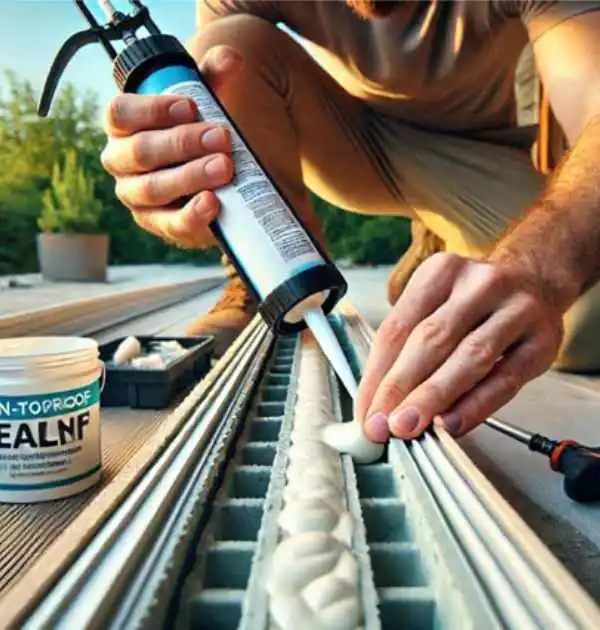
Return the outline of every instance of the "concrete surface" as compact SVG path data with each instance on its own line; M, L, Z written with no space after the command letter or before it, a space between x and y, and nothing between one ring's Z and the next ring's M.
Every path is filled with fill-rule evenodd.
M0 276L0 317L33 309L53 306L70 301L118 293L134 289L180 281L225 275L224 269L221 265L202 266L184 265L186 264L158 265L124 265L109 268L107 282L90 283L86 282L52 282L45 280L38 274ZM10 287L11 281L17 283L18 287Z
M547 458L530 452L525 446L500 434L485 426L481 426L461 440L461 445L482 471L546 544L596 600L600 603L600 504L582 505L572 502L562 491L562 476L550 470ZM568 376L554 372L549 372L525 387L514 400L497 413L496 417L531 431L562 439L569 437L591 445L600 445L600 378ZM386 295L386 284L389 268L373 269L352 269L344 271L350 285L349 298L373 325L377 326L389 311Z

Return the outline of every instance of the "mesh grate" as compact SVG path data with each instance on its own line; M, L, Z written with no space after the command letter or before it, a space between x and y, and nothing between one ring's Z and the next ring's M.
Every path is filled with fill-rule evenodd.
M377 590L381 626L384 630L397 628L400 620L403 628L414 630L426 630L437 628L435 599L433 591L429 586L429 577L423 563L421 551L413 539L406 506L400 498L401 493L397 487L392 466L388 464L376 464L368 466L356 466L356 476L362 514L366 530L369 553L375 586Z
M234 456L227 469L196 551L196 561L187 579L177 625L182 630L223 629L263 630L269 626L264 584L270 556L278 540L277 514L281 508L281 493L285 485L285 465L290 438L295 392L297 339L281 339L259 386ZM414 488L391 462L360 466L343 456L343 465L348 504L361 523L353 543L361 574L361 591L365 616L364 627L370 630L405 628L411 630L437 630L453 627L458 619L467 622L472 617L465 613L464 598L459 589L448 589L443 580L450 573L434 534L423 535L430 528L414 497ZM345 393L334 386L334 401L339 413L348 416L352 406Z
M188 593L178 625L198 630L235 629L240 625L244 600L257 549L257 542L266 505L266 500L285 412L296 349L296 338L287 338L279 341L248 415L245 429L238 442L235 455L229 466L221 489L217 495L204 533L198 546L196 563L187 581Z

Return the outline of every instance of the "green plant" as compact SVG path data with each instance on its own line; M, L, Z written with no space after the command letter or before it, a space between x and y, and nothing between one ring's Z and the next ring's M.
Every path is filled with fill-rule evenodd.
M87 234L97 232L99 227L102 205L95 195L93 180L78 163L77 151L71 149L65 152L64 164L62 168L59 162L54 165L50 188L45 191L42 199L43 209L37 225L43 232L62 233L74 233Z

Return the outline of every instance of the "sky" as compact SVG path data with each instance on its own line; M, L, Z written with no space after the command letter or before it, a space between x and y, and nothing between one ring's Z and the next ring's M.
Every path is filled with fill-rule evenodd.
M38 91L42 88L47 72L55 55L64 41L73 33L86 27L85 21L71 0L0 0L0 76L6 68L13 70L22 78L29 80ZM81 90L92 89L98 93L102 108L118 91L112 79L112 64L101 46L94 44L84 48L72 61L64 75L61 84L67 81L74 83ZM163 33L175 35L184 42L193 34L195 26L195 0L148 0L144 3L150 8L154 20ZM95 0L87 0L99 20L104 17ZM114 0L114 6L127 10L129 5L125 0ZM5 79L0 78L0 91Z

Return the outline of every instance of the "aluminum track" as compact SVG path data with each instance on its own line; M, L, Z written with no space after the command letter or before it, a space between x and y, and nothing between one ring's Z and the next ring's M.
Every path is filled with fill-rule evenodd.
M7 627L32 628L71 628L146 627L150 621L160 627L169 610L171 592L186 556L188 535L202 518L203 508L212 491L213 481L222 465L223 455L234 438L244 417L243 411L272 348L272 336L258 318L245 332L209 375L174 413L175 425L169 440L157 445L155 457L142 476L134 480L125 496L103 497L102 493L95 499L98 505L111 505L111 509L103 514L82 541L76 538L91 516L82 513L48 551L46 555L0 603L0 616ZM55 559L62 552L63 561Z
M406 443L395 439L390 444L387 463L365 468L362 474L362 483L381 492L382 485L374 483L378 475L389 474L395 483L397 502L413 514L407 521L407 535L419 546L426 570L431 579L430 594L437 593L436 606L437 627L510 628L521 630L530 628L593 629L600 627L600 609L511 507L476 468L459 446L442 427L436 427L419 440ZM362 366L367 358L374 332L350 304L344 304L339 325L353 359ZM379 590L382 618L401 619L407 597L382 583ZM468 603L469 621L456 613L457 590L463 590L463 601ZM475 586L469 592L463 588L469 577ZM380 556L378 561L390 561Z
M169 408L161 410L134 410L127 408L106 408L102 410L102 451L103 475L101 483L81 494L61 500L34 504L0 504L0 598L20 580L60 534L107 486L113 485L123 470L131 469L130 462L140 450L147 452L146 444L151 443L169 423L169 415L184 396L180 396ZM100 344L128 334L182 334L187 323L200 313L209 309L218 297L218 290L209 288L216 279L208 278L209 283L200 295L156 310L156 301L142 301L135 307L136 316L124 323L112 325L107 321L98 320L93 329L88 331ZM153 298L172 300L181 292L177 289L174 294L155 294ZM81 333L76 327L79 321L75 315L70 324L73 333ZM130 308L130 302L116 303L121 308ZM84 325L90 325L90 320L83 321ZM203 289L201 284L192 290Z
M11 628L148 628L264 630L270 626L264 580L278 535L276 521L281 506L285 467L294 411L298 353L303 351L302 337L272 341L262 324L255 322L220 364L220 373L192 395L178 410L180 425L146 471L84 541L72 542L69 555L29 589L33 597L27 605L24 588L5 606L0 604L0 616ZM383 461L369 466L355 466L349 458L342 456L347 503L359 520L352 544L359 566L364 628L461 629L597 629L600 625L600 610L466 457L461 448L441 429L408 444L393 440ZM360 373L373 332L348 304L333 321L356 371ZM350 403L338 390L334 374L329 372L337 416L348 419Z

